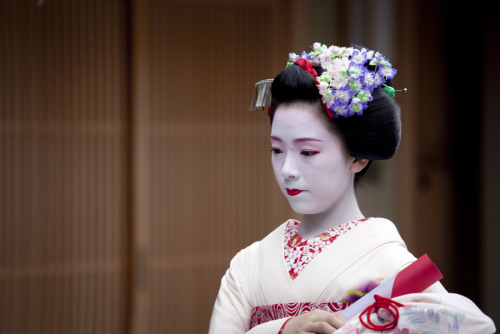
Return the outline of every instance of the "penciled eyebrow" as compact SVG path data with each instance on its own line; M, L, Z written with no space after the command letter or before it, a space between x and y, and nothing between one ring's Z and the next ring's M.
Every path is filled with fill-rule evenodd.
M303 138L298 138L293 141L296 142L302 142L313 141L322 142L324 141L316 138L305 137ZM282 142L281 138L275 136L271 136L270 139L273 140L277 141Z
M324 141L316 138L298 138L293 141L295 142L302 142L313 141L322 142Z

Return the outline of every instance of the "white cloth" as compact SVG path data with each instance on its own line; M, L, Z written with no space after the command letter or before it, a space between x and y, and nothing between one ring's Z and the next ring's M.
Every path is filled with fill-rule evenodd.
M392 222L382 218L371 218L341 236L314 258L298 276L295 280L291 279L284 263L283 244L285 222L261 241L256 242L239 252L232 260L230 266L222 280L220 289L211 319L209 334L271 333L277 333L287 318L270 321L250 329L250 321L253 307L275 304L301 302L341 302L348 290L354 289L378 278L389 278L416 259L407 249L396 228ZM447 293L439 282L425 291L436 293Z
M390 331L385 331L385 333L415 334L426 333L440 333L491 334L495 333L495 327L493 321L488 317L471 301L465 297L457 294L449 293L421 293L417 294L410 294L394 298L393 300L404 305L403 307L399 307L399 316L397 327ZM374 333L374 331L368 329L362 325L358 317L354 317L341 328L334 333L337 334L353 334ZM376 313L372 313L370 318L373 323L378 324L380 319Z

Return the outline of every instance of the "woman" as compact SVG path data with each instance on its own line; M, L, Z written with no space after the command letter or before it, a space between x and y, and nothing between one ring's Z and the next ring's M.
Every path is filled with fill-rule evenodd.
M294 211L302 215L301 221L288 220L262 240L251 245L236 255L223 279L210 324L210 333L331 333L339 329L357 325L335 313L414 261L415 257L408 252L394 225L386 219L364 217L358 206L354 190L355 184L373 160L391 158L397 150L401 133L399 108L393 98L394 92L390 82L396 72L382 55L362 48L342 48L315 43L312 52L298 56L290 53L291 64L272 81L269 115L272 125L271 131L272 163L277 182ZM446 294L446 290L437 282L425 292Z

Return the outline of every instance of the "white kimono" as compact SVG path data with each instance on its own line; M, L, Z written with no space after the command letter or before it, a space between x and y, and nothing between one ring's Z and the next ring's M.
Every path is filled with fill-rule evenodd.
M371 218L338 237L332 244L324 248L303 270L293 281L290 277L284 259L284 232L287 221L262 240L254 243L241 251L232 259L230 266L223 278L210 323L210 334L278 333L287 318L273 320L256 326L250 329L251 318L254 307L267 305L306 302L326 303L333 302L341 302L349 289L354 289L378 278L389 278L416 259L407 249L394 224L386 219L378 218ZM439 282L429 288L425 292L447 293Z

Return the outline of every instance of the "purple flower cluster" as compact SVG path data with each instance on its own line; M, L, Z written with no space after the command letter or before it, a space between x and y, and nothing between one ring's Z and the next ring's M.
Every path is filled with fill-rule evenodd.
M291 52L289 65L301 58L309 60L312 64L321 66L324 71L320 76L316 78L323 102L335 117L349 117L355 114L362 115L364 109L368 107L367 103L373 100L372 93L374 89L385 85L386 81L393 78L397 71L392 66L388 59L378 52L333 46L328 47L324 44L314 43L312 52L308 53L304 52L299 56Z

